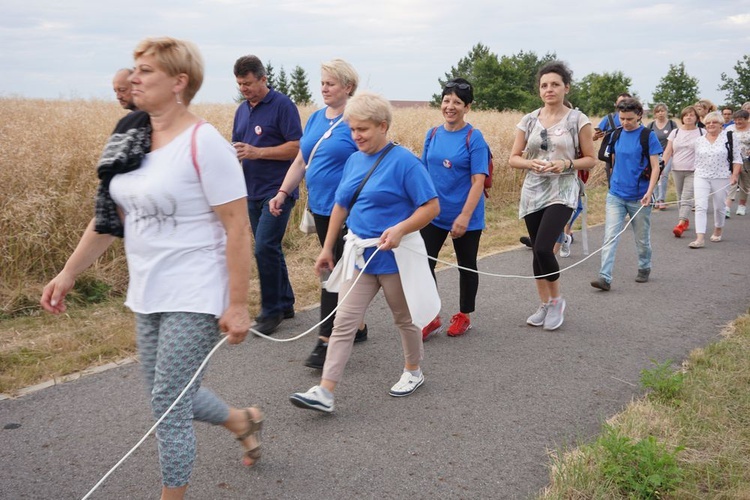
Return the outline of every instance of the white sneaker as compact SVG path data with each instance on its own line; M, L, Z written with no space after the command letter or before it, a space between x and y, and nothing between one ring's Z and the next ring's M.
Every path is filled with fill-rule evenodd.
M541 304L537 310L537 311L527 318L527 324L533 326L537 327L539 326L543 326L547 313L547 304Z
M324 389L317 385L310 388L306 393L294 393L290 398L291 403L299 408L308 409L329 413L333 412L334 406L334 400L332 395L330 396L326 395Z
M727 219L731 218L731 209L730 207L726 207L725 210L725 218Z
M745 216L746 214L746 206L744 205L738 205L737 209L736 210L736 215L741 216Z
M559 253L561 258L566 258L570 256L571 252L570 246L572 242L571 236L565 233L563 242L561 245Z
M555 330L563 324L564 318L564 312L566 304L564 297L554 300L550 300L547 306L547 313L543 325L544 330L548 330L550 331Z
M400 397L409 395L414 392L417 388L423 384L424 380L424 376L421 372L418 378L409 372L405 371L397 383L390 389L389 394L395 397Z

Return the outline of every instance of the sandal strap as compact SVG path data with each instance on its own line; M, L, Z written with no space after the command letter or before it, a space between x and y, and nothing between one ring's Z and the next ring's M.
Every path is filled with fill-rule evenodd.
M239 441L243 441L249 437L253 434L261 430L264 419L263 415L259 420L253 420L252 414L248 408L245 408L244 411L245 411L248 424L248 429L242 434L235 438ZM259 446L249 451L253 451L260 448ZM256 407L251 407L257 410L260 410Z

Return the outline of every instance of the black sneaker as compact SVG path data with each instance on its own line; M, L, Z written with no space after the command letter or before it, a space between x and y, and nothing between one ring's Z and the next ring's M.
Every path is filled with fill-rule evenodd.
M269 335L273 334L276 329L279 325L283 319L283 315L272 317L264 317L256 318L256 323L251 327L255 330L260 333L265 335Z
M357 331L354 339L354 343L358 343L366 341L368 336L368 329L366 324L362 330L358 329Z
M649 281L650 272L651 268L646 268L648 269L639 269L637 275L635 279L635 282L640 283L645 283Z
M596 288L603 291L609 291L611 287L611 284L601 277L598 278L590 283L592 287Z
M533 246L529 236L521 236L519 240L521 243L530 248L534 247Z
M326 343L319 341L305 362L305 366L316 369L322 369L324 364L327 352L328 343Z
M295 312L293 307L291 307L291 308L283 310L283 319L291 319L295 317Z

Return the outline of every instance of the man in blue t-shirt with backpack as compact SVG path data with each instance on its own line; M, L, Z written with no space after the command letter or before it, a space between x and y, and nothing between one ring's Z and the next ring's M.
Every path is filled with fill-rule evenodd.
M638 270L635 282L644 283L648 281L651 269L651 260L650 225L652 196L660 175L660 155L663 150L654 132L647 129L640 124L643 108L638 100L631 98L623 98L618 105L618 114L621 125L611 137L608 149L612 164L612 172L609 190L606 200L606 213L604 243L601 260L601 266L598 279L591 282L591 286L606 292L610 290L616 249L619 239L615 237L622 231L626 216L630 217L635 239L638 261Z

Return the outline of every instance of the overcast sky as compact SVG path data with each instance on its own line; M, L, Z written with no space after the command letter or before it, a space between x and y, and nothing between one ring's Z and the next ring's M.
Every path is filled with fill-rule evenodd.
M592 72L600 73L620 70L633 79L633 89L646 101L671 64L685 63L688 74L699 79L700 95L721 103L725 95L717 89L722 71L734 76L733 66L750 49L750 0L611 1L607 0L518 0L511 2L499 0L347 0L135 0L116 2L100 0L0 0L0 97L114 99L110 78L119 67L132 66L132 50L141 38L165 35L192 40L200 47L207 67L204 83L194 102L231 102L237 90L231 68L237 57L253 53L279 70L282 65L289 74L296 64L306 69L314 97L319 101L319 64L338 56L352 63L359 70L362 86L396 100L429 100L439 89L437 80L479 41L499 55L511 55L523 50L543 55L550 51L569 64L577 80Z

